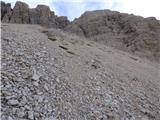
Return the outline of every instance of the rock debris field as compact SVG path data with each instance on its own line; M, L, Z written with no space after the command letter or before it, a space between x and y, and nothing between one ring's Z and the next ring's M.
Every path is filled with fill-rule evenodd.
M1 68L1 120L160 120L160 78L159 74L160 70L159 63L149 61L146 59L135 56L130 54L86 39L75 35L66 33L55 29L49 29L35 25L7 24L2 24L1 28L2 32L1 45L2 43Z

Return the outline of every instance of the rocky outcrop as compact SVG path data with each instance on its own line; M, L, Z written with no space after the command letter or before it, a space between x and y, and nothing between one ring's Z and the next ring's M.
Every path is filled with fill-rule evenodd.
M66 27L69 23L69 20L65 17L61 16L61 17L56 16L53 11L50 11L50 8L48 6L44 5L37 5L37 7L31 9L27 4L23 2L17 1L12 11L11 6L12 5L8 3L6 4L3 2L1 2L1 12L2 10L1 18L2 22L12 23L27 24L39 24L44 26L58 28L62 28Z
M122 50L127 51L143 56L147 57L151 59L158 59L160 56L159 50L160 46L160 34L159 36L160 30L160 23L153 17L148 18L144 18L139 16L131 15L117 12L108 10L98 10L96 11L91 11L86 12L79 18L73 21L70 25L66 27L66 31L73 32L71 33L76 33L77 35L84 36L91 39L102 43Z
M44 5L38 5L36 8L30 9L29 15L30 17L30 23L33 24L39 24L48 26L49 22L49 17L51 16L51 12L49 7Z
M44 24L48 25L49 17L51 16L50 13L50 8L48 6L42 5L38 5L36 8L37 15L38 19L37 23L38 21L38 24L46 25Z
M26 3L22 2L18 2L20 1L16 2L15 7L14 5L12 16L10 22L13 23L25 23L23 24L29 23L29 7Z
M1 2L1 18L2 22L5 21L5 22L9 22L10 21L12 12L11 5L10 3L5 4L2 0Z
M60 17L56 17L55 21L56 19L56 25L63 29L64 28L68 25L69 25L70 22L68 20L66 16L62 16Z

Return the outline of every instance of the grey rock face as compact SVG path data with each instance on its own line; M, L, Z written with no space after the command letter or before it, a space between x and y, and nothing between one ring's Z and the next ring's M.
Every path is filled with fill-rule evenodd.
M31 9L29 9L30 23L31 24L38 24L38 16L37 12L35 8Z
M2 0L1 3L1 19L3 19L3 18L6 13L6 5Z
M9 22L14 23L26 23L24 24L29 23L29 7L26 3L22 2L18 2L20 1L16 2L16 3L13 9L13 13L11 19L11 21Z
M59 26L59 28L63 28L67 26L67 24L68 26L70 22L68 21L67 17L63 16L59 17L57 17L56 20L57 26Z
M50 14L50 10L48 6L42 5L38 5L36 8L30 9L29 15L30 17L30 23L33 24L39 24L48 26Z
M153 17L148 18L144 18L139 16L131 15L117 12L108 10L98 10L96 11L86 12L79 18L75 20L69 25L66 27L66 31L69 31L78 35L83 36L102 43L122 50L127 51L138 54L145 57L158 60L159 56L160 58L158 51L160 40L159 31L160 33L160 23Z
M36 8L37 15L38 19L38 24L47 25L48 27L49 17L51 16L50 13L50 8L48 6L42 5L38 5Z
M2 0L1 2L1 20L4 20L1 22L6 21L4 22L9 22L12 12L11 5L10 3L5 4Z
M2 22L7 23L12 23L29 24L39 24L48 27L62 28L66 27L69 23L69 21L66 16L65 18L64 16L60 17L56 16L53 11L50 11L50 8L48 6L44 5L37 5L37 7L35 8L30 9L28 5L26 3L18 1L15 5L12 12L11 5L12 4L5 4L5 2L1 2L1 12L2 10L1 18Z

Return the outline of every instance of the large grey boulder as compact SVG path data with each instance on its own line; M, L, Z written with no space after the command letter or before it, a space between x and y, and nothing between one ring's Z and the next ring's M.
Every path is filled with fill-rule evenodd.
M29 7L26 3L18 1L18 3L17 1L13 9L13 13L10 21L12 23L29 23Z

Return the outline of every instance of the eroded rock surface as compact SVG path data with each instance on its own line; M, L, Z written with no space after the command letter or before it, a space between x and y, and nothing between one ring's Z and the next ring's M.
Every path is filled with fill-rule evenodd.
M10 4L9 3L5 4L4 2L1 2L1 9L2 13L1 18L2 22L7 23L11 23L28 24L39 24L47 27L62 28L66 27L70 22L69 21L66 17L61 16L61 17L56 16L53 11L51 11L49 7L45 5L37 5L37 7L35 8L29 8L29 7L26 3L18 1L17 1L13 9L13 11Z
M159 50L160 46L160 24L158 20L157 20L153 17L148 18L144 18L139 16L131 15L108 10L99 10L95 11L90 11L86 12L79 18L75 20L68 26L67 26L66 30L81 36L84 36L100 43L102 43L125 51L129 51L130 53L134 53L140 56L144 56L152 60L159 60L160 54Z
M29 7L26 3L22 2L18 2L20 1L16 2L15 6L14 6L11 18L10 22L13 23L18 23L23 24L21 23L25 24L29 23Z

